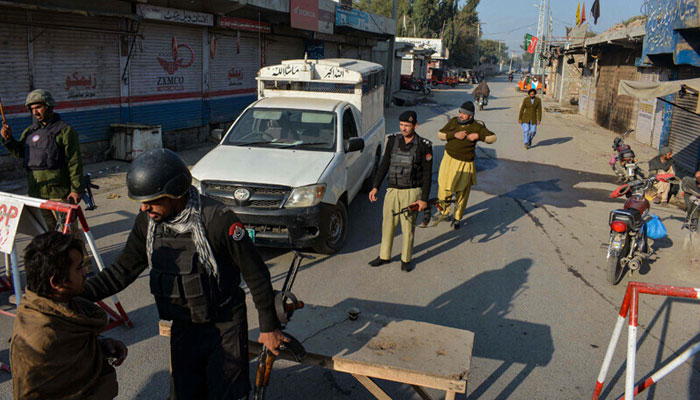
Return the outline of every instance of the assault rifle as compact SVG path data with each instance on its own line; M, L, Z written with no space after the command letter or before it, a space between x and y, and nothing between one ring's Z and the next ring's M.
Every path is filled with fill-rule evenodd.
M291 290L301 263L304 258L313 259L316 257L306 255L294 250L294 257L284 283L281 291L275 293L275 307L277 315L281 325L281 330L284 330L295 310L300 309L304 307L304 303L298 300ZM265 391L269 383L272 367L276 357L267 347L263 345L257 366L255 382L254 400L263 400L265 395ZM283 333L290 341L281 345L279 351L289 350L298 363L306 357L306 351L301 343L295 338L287 333Z
M456 200L452 198L445 200L441 200L437 198L433 198L428 200L428 205L426 209L426 215L430 215L430 211L433 205L441 212L450 204L454 203ZM419 208L417 202L409 205L410 206L405 207L398 211L393 213L393 216L404 214L407 218L411 212L417 212Z

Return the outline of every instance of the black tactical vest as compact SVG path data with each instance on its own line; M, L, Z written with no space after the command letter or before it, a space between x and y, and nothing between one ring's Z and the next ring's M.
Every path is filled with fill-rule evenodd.
M33 125L34 131L30 130L25 136L24 151L24 165L27 170L55 170L60 169L66 166L65 155L64 149L60 148L56 142L56 137L68 124L60 119L59 115L55 114L53 119L45 127L38 123Z
M410 151L402 151L400 144L404 139L402 135L396 135L396 140L393 146L392 150L388 175L388 186L403 189L421 187L422 183L422 171L418 157L418 150L421 139L416 135Z
M159 224L156 228L152 258L152 267L150 273L150 289L155 298L156 305L161 319L187 321L194 323L204 323L216 320L216 285L215 278L209 276L200 262L194 242L189 234L181 234L178 238L164 237L163 232L163 225Z

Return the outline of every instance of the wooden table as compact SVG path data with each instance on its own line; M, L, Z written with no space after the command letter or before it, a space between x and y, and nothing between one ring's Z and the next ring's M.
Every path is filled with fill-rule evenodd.
M474 334L468 331L421 322L391 318L382 315L360 313L359 318L353 321L348 318L347 310L330 307L308 305L303 309L296 312L286 331L302 342L309 354L301 363L352 374L376 399L391 399L372 378L388 380L408 384L424 399L433 399L424 388L430 388L445 391L445 399L454 399L456 393L466 393L467 381L470 365ZM250 307L249 326L254 327L249 332L249 350L252 355L258 355L262 346L256 341L259 334L255 307ZM170 322L162 320L159 324L160 335L170 336ZM284 351L279 358L294 361L291 355Z

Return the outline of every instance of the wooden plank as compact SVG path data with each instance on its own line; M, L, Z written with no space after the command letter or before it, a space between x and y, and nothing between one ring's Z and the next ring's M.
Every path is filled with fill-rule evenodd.
M286 330L303 343L308 353L303 364L319 366L341 372L398 382L450 392L465 393L472 352L473 332L415 321L395 319L376 314L361 314L357 320L349 320L345 311L338 308L308 305L305 309L299 310ZM256 328L258 323L256 311L251 302L248 308L249 334L249 353L256 356L262 347L257 341L259 332ZM161 321L158 331L163 335L169 335L169 322ZM294 361L290 354L283 352L279 358Z
M426 391L423 387L416 385L411 385L418 395L424 400L432 400L432 398Z
M369 377L361 375L352 374L369 392L379 400L392 400L390 396L389 396L373 381Z
M445 400L454 400L455 398L455 392L451 391L447 391L445 398Z

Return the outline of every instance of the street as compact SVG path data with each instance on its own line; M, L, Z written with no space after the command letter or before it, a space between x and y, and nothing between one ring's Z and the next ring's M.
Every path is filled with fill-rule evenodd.
M357 196L348 209L350 223L346 245L338 254L304 263L297 278L294 293L307 304L337 307L432 323L475 332L475 339L466 399L577 399L591 396L627 284L630 280L680 286L697 286L698 265L682 247L686 233L680 229L685 213L676 207L651 206L667 227L668 237L654 242L655 256L631 277L627 275L617 287L606 281L605 258L609 230L607 213L622 206L623 200L608 198L617 186L608 162L614 134L577 115L546 112L531 149L523 150L522 133L516 121L523 94L503 76L490 80L491 94L487 108L474 116L499 136L495 145L480 143L477 152L477 185L473 187L462 229L452 230L447 222L433 228L416 229L414 260L417 269L409 273L400 270L400 237L395 238L392 263L372 269L366 263L378 256L381 233L381 201L371 204L364 193ZM158 319L146 272L118 296L135 325L132 329L121 326L106 333L129 346L129 358L117 369L120 388L119 399L167 399L169 388L169 340L158 335ZM699 338L697 321L684 316L698 314L697 302L644 295L640 299L636 382L663 365ZM112 161L86 166L101 187L96 193L97 210L85 213L106 264L111 263L123 247L139 205L127 198L124 176L129 164ZM270 399L372 399L370 393L349 375L279 360L275 365L268 394ZM433 141L434 159L432 197L437 193L437 175L444 147L436 134L464 101L471 100L472 85L460 85L457 89L439 88L430 96L434 104L416 105L419 135ZM638 398L679 399L700 397L700 359L681 366ZM616 398L624 392L626 324L608 375L602 398ZM281 249L260 249L272 275L275 288L280 288L293 254ZM9 361L8 340L12 331L12 318L0 317L0 361ZM394 399L419 399L410 386L377 382ZM398 131L398 115L410 107L386 108L387 133ZM10 375L0 371L0 399L12 399ZM646 161L655 155L655 150L629 140L639 159ZM186 153L187 162L195 162L204 152L200 149ZM6 309L8 293L1 293L0 304ZM20 250L27 244L27 236L17 241ZM255 362L251 362L251 381L254 377Z

